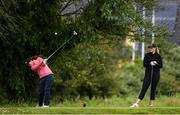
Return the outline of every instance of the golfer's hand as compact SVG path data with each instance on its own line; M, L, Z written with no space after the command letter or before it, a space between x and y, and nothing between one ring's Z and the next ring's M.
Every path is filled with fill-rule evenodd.
M155 66L155 65L154 61L151 61L150 64L151 66Z
M33 64L33 61L32 60L27 64L30 66L34 65Z
M156 66L158 64L157 61L153 61Z
M47 59L44 59L43 62L45 64L47 64Z

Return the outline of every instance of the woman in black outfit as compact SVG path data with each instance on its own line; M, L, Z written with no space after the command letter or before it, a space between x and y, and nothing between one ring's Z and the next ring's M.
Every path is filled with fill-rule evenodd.
M137 100L136 103L135 103L130 107L139 107L139 104L144 97L147 90L151 83L150 104L149 102L150 106L154 106L153 105L155 99L156 89L158 83L160 79L160 68L164 67L163 66L162 59L159 53L158 54L158 50L156 44L152 44L152 45L148 47L150 51L150 52L145 55L143 63L145 68L145 76L143 82L142 88Z

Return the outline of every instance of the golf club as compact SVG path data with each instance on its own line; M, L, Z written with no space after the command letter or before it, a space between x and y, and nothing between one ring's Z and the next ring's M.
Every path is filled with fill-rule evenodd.
M66 44L74 37L72 36L77 36L78 33L75 31L73 31L73 33L71 37L69 38L71 39L69 39L56 49L52 54L47 57L49 58L46 58L46 62L48 60L59 50ZM57 32L55 32L55 35L57 35Z
M152 85L153 76L153 65L151 65L151 79L150 84ZM157 62L156 65L159 65ZM152 87L151 85L151 89Z
M151 67L151 79L150 84L152 85L153 73L153 64Z

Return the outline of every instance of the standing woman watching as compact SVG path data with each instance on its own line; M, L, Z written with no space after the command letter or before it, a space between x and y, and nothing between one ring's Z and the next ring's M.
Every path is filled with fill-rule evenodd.
M150 102L149 103L151 107L152 105L153 107L156 93L156 88L160 79L160 68L164 67L163 66L161 55L160 55L157 47L156 44L152 44L151 46L148 46L149 50L149 53L146 54L144 58L143 62L145 69L145 76L143 82L142 88L137 100L131 107L139 107L140 102L142 101L151 83L150 99Z
M31 69L33 71L37 73L39 77L39 107L49 107L51 95L51 91L53 82L53 73L49 67L48 67L47 63L47 59L43 58L44 57L40 55L38 56L34 56L28 59L27 59L26 63Z

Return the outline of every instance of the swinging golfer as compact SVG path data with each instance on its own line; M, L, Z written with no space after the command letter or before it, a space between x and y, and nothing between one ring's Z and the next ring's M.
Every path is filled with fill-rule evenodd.
M157 44L153 44L150 46L148 46L150 52L145 55L143 63L145 68L145 76L143 82L142 88L138 98L137 101L130 107L139 107L139 105L141 101L144 97L146 93L148 88L150 85L151 83L150 99L150 103L149 101L150 106L153 106L155 98L156 90L157 85L160 79L160 67L161 69L163 65L161 56L160 55L158 51L158 49L156 45Z
M51 86L52 88L53 78L53 73L46 63L47 61L47 59L45 59L41 56L34 56L32 57L28 59L27 58L26 64L30 67L32 71L36 72L39 76L39 107L49 107L50 102Z

